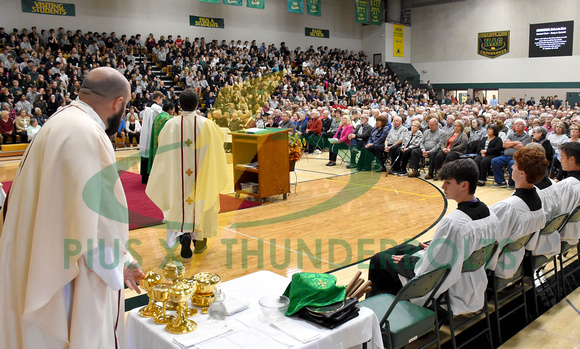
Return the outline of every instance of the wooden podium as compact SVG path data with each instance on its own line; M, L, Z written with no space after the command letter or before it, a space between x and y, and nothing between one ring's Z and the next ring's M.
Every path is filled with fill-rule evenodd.
M234 184L234 188L237 198L242 193L258 198L262 203L266 197L282 194L285 200L290 190L289 157L288 129L268 128L251 133L247 131L232 132L232 144ZM253 184L253 189L247 187Z

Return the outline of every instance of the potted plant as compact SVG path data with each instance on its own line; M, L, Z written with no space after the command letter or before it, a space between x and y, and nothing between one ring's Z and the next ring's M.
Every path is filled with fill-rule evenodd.
M289 136L289 155L290 167L290 171L295 171L295 163L301 159L303 152L303 147L306 145L299 135L295 134Z

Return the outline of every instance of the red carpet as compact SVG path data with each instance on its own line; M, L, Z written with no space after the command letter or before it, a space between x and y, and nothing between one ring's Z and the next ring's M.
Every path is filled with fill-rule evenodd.
M163 216L161 211L147 196L145 192L146 185L141 183L141 176L130 172L121 172L120 177L127 199L129 211L129 228L130 230L156 224L162 222ZM226 212L243 209L260 205L259 203L245 200L225 195L220 194L220 212ZM8 194L12 181L7 182L3 182L4 191Z

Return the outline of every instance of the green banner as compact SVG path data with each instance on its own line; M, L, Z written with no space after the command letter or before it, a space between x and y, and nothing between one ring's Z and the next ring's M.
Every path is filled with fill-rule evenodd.
M321 7L320 0L307 0L307 13L308 15L321 16Z
M381 7L382 1L380 0L370 0L370 23L374 25L381 25L382 21L381 11Z
M211 28L224 28L225 26L224 19L222 18L216 18L202 17L191 15L190 16L190 26L206 27Z
M75 5L73 4L52 2L43 1L25 0L21 1L22 8L22 12L34 13L50 15L69 16L75 16Z
M355 0L355 4L356 8L355 11L356 17L356 21L362 23L368 23L369 21L368 16L369 0Z
M330 38L330 34L329 30L305 27L305 35L308 37Z
M247 7L249 8L264 9L265 7L265 3L264 5L265 0L247 0Z
M242 6L242 0L223 0L223 4L226 5Z
M210 3L219 4L220 2L220 0L200 0L200 2Z
M287 0L287 4L288 12L293 13L303 14L303 8L304 0Z

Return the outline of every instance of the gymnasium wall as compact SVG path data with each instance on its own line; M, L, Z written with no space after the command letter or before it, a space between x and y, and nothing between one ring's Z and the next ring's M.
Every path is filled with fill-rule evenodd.
M404 27L404 57L395 57L393 54L393 23L384 23L380 26L374 26L372 25L364 26L362 32L362 48L365 53L367 53L368 58L372 63L373 54L382 53L382 62L411 63L411 55L412 49L411 42L412 34L411 27L407 26Z
M145 38L149 33L153 33L155 37L180 34L191 38L203 36L207 39L230 40L257 40L258 46L262 42L273 43L278 47L283 40L291 49L297 47L321 46L336 47L357 51L361 50L361 39L362 25L355 21L355 5L353 0L321 0L321 17L306 15L306 7L303 14L288 13L286 0L267 0L264 10L246 8L246 0L241 7L219 4L202 3L198 0L165 0L161 1L145 0L63 0L62 2L75 4L76 17L72 17L23 13L20 0L1 0L0 5L0 26L5 27L8 32L14 27L21 29L25 27L37 26L38 30L62 27L73 30L108 32L114 31L119 35L140 33ZM225 18L225 29L220 29L194 27L189 25L189 15L219 18ZM311 38L305 36L305 27L330 30L330 38Z
M459 84L490 83L486 88L516 88L520 89L539 88L558 88L551 83L572 82L580 82L580 71L578 67L580 52L580 22L576 21L574 31L574 45L573 56L541 58L528 58L529 24L573 20L577 19L580 12L580 1L574 0L468 0L433 6L420 7L412 9L413 40L411 44L413 55L411 60L424 82L431 80L433 84L445 84L447 88L461 88ZM477 33L482 32L499 31L510 30L510 52L494 59L487 58L477 54Z

